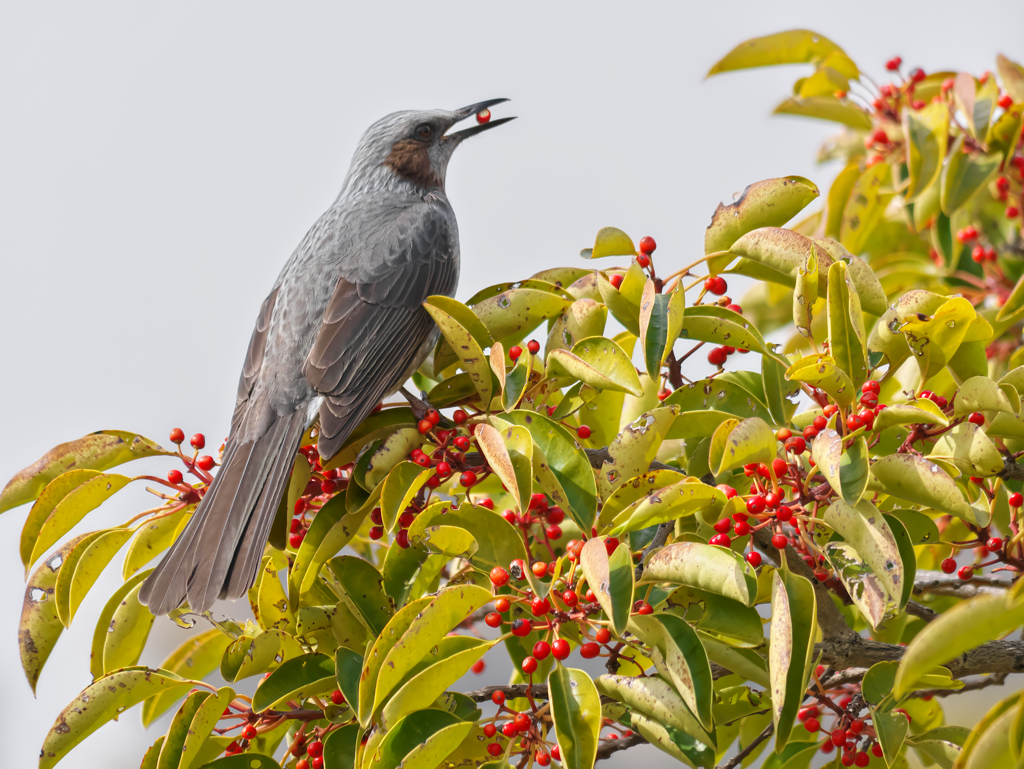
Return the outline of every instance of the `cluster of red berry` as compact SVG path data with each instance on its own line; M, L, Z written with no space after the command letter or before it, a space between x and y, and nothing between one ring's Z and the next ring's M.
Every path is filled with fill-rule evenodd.
M821 723L822 711L820 704L801 708L798 712L798 719L809 733L825 732L826 738L821 744L820 749L822 753L829 754L841 748L840 763L844 766L866 767L870 764L872 755L880 759L884 754L877 740L873 725L860 718L851 718L847 711L854 699L852 693L846 693L834 703L830 697L818 697L829 709L829 715L834 715L834 723L831 730L824 730Z

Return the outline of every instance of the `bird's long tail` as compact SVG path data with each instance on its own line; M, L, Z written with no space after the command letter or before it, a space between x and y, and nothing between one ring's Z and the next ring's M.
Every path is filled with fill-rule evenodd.
M187 600L193 612L207 611L219 597L232 600L244 595L254 580L282 496L287 484L306 419L305 409L300 409L292 414L279 417L261 437L244 443L229 442L220 470L183 532L141 588L140 599L155 615L167 614Z

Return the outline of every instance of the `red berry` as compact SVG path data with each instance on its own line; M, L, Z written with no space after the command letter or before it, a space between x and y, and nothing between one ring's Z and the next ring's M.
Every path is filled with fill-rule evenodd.
M721 367L726 362L727 356L725 351L721 346L710 350L707 355L707 361L714 366Z
M717 276L706 278L704 284L704 288L710 293L720 296L725 294L728 289L728 285L724 278Z
M500 598L495 601L495 607L498 612L507 612L510 607L510 601L506 598Z
M985 249L982 245L977 245L972 249L971 256L972 260L978 263L985 261Z
M428 409L425 415L425 419L435 426L439 424L440 420L440 416L439 412L435 409Z
M551 757L557 761L561 761L560 749L558 745L554 745L551 751Z
M762 560L760 553L752 551L747 554L745 558L749 565L755 568L760 567Z
M991 537L986 543L986 547L989 552L996 552L1002 549L1003 543L1002 539L998 537Z
M552 524L545 528L545 535L548 540L554 541L559 540L562 536L562 529L557 525Z
M645 269L650 266L651 261L649 255L641 253L636 258L637 265Z
M524 659L522 663L522 668L525 673L530 674L536 671L538 664L537 659L532 656L529 656ZM517 722L519 717L517 715Z
M532 600L531 605L531 611L534 616L543 616L550 611L550 603L548 599L539 597Z
M750 533L751 529L750 525L744 521L740 521L735 524L735 535L738 537L742 537L746 536Z
M509 356L512 361L516 361L522 354L522 348L517 345L510 348L509 351Z
M1024 496L1020 493L1014 493L1009 496L1008 502L1010 506L1015 507L1021 507L1024 502Z
M449 477L452 471L450 465L446 462L443 461L438 463L435 469L438 476L443 479Z
M610 641L611 637L610 631L607 628L603 627L597 630L595 634L595 638L596 642L602 644L606 644Z
M737 491L732 487L728 485L724 484L719 484L715 487L719 490L722 491L725 495L727 499L731 499L737 496Z
M731 545L731 538L726 534L716 534L709 539L709 544L717 546L728 547Z
M788 544L788 539L785 535L781 534L776 534L771 537L771 542L774 547L780 550L784 549Z
M732 520L729 518L725 518L716 522L713 527L716 532L722 534L728 533L732 526Z
M864 729L865 725L863 721L859 719L856 719L850 723L850 730L853 734L857 735L861 733Z
M244 728L242 732L242 737L247 740L255 739L258 733L255 725L251 724L247 724Z
M815 417L812 423L814 428L820 431L827 426L827 417L820 415Z
M944 573L949 574L953 573L957 568L956 560L951 557L948 557L941 562L941 569Z
M181 472L176 469L172 469L167 473L167 477L168 481L172 484L181 484L183 481L183 476Z
M331 695L332 703L336 705L340 705L346 702L346 700L343 694L340 690L334 690Z
M497 728L494 723L488 723L484 725L483 730L484 735L488 738L492 738L497 732Z
M551 652L555 659L560 660L564 660L569 656L570 650L569 643L562 639L556 639L551 646Z
M845 744L847 737L846 731L841 728L836 728L831 734L831 740L832 744L838 747Z
M540 349L540 343L532 339L528 341L527 346L528 351L532 354L537 354Z
M502 705L505 701L505 696L503 692L497 691L492 694L491 698L494 705Z
M613 287L617 290L619 289L623 280L623 276L620 274L613 274L609 279L609 281Z
M809 718L804 721L804 727L808 732L815 733L819 731L820 727L820 722L815 718Z
M416 517L414 513L410 512L406 512L400 516L398 521L401 528L408 528L414 521Z
M867 767L870 762L870 758L869 754L863 751L859 751L855 756L854 762L857 767Z
M502 746L498 743L490 743L487 747L487 752L492 756L496 757L502 754L503 750Z
M815 436L816 437L819 431L812 425L811 425L803 429L803 436L806 441L812 440Z
M879 743L873 743L871 748L871 752L875 757L882 758L883 756L883 752Z
M806 442L804 438L795 436L786 441L784 445L785 449L790 452L796 454L802 454L806 449Z
M403 529L398 532L395 537L395 544L399 546L402 549L407 549L409 546L409 542L408 531Z
M490 110L485 108L476 114L476 119L479 124L484 124L488 123L491 118Z
M776 440L784 442L789 439L792 435L792 431L788 428L781 428L775 432Z
M551 652L551 647L547 642L542 640L536 643L533 648L533 657L538 660L544 660Z
M1011 96L1006 93L999 98L997 102L998 106L1004 109L1008 109L1013 103L1013 100Z
M536 763L540 766L549 766L551 759L550 755L542 751L537 751L535 755Z
M322 755L323 751L323 744L320 740L316 740L308 744L307 749L308 754L312 757L317 757Z
M510 738L514 737L516 733L515 723L510 721L504 724L501 730L503 735Z
M513 621L512 628L513 635L520 637L528 635L532 630L532 622L520 618Z
M639 243L640 251L641 253L650 255L656 248L656 242L651 236L644 236Z
M1016 206L1010 205L1005 210L1005 214L1007 218L1017 218L1020 214L1020 209Z
M496 612L492 612L487 614L485 618L485 622L488 626L492 628L496 628L501 625L502 621L500 614Z
M485 661L481 659L475 662L472 666L471 669L473 673L479 675L484 671L485 667Z
M190 441L191 446L197 450L202 450L205 446L205 437L202 433L198 433L193 435Z
M620 544L618 538L614 537L608 537L605 541L606 552L609 556L613 554Z
M591 428L585 425L581 425L577 430L578 437L584 440L588 439L592 433Z
M922 81L926 78L926 73L920 68L916 68L911 70L909 74L911 79L913 83L918 83Z
M902 62L901 58L898 56L887 61L885 65L886 69L890 71L894 71L898 70Z
M423 419L418 422L417 427L418 431L422 434L426 434L433 428L433 424L429 420Z
M861 387L863 393L871 393L877 395L880 393L881 385L879 381L875 380L867 380Z
M499 566L495 566L490 573L490 580L494 585L499 587L505 585L509 579L509 572Z
M653 606L645 601L641 603L641 604L637 612L641 615L649 615L653 613ZM726 536L724 535L718 535L721 536Z
M184 434L181 428L176 427L170 431L169 440L176 445L180 445L184 440Z
M539 578L543 578L547 573L547 564L541 561L536 561L531 566L531 570L535 576Z
M475 472L467 470L460 475L459 481L461 486L465 488L469 488L476 484L478 479Z
M209 455L201 455L196 461L196 466L203 471L210 471L214 467L215 463L213 457Z
M600 651L598 644L593 642L586 642L580 648L580 653L583 658L588 659L596 657Z
M973 578L974 572L972 566L963 566L957 571L958 577L962 580L969 580Z
M380 539L383 537L384 531L383 527L379 526L374 526L369 529L368 535L370 539L375 541Z
M766 504L765 496L760 495L756 495L746 501L746 509L749 514L754 515L760 514L764 511Z
M578 604L578 596L575 591L571 590L566 590L562 595L562 600L568 607L572 608Z

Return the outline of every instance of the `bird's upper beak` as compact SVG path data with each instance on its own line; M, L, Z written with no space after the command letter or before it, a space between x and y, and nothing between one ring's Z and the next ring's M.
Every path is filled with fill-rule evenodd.
M453 133L445 134L445 139L455 139L459 141L515 119L515 117L506 117L473 126ZM459 122L495 105L509 100L504 98L498 98L483 101L455 110L456 122Z

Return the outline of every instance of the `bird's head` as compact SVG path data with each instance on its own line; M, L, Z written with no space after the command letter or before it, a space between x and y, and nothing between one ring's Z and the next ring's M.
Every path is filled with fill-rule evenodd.
M455 110L403 111L390 114L371 125L361 140L355 154L346 187L350 187L355 178L371 176L404 180L426 190L444 187L448 163L456 147L469 137L514 119L510 117L493 120L454 132L449 130L458 123L494 105L508 100L499 98L487 100Z

